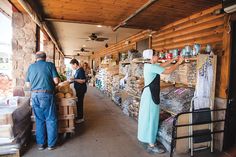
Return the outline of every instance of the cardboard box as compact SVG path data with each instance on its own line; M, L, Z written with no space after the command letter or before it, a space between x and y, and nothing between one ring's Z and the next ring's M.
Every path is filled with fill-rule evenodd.
M0 125L0 138L14 138L13 133L12 126L10 125Z
M0 125L7 125L8 124L13 125L12 113L7 113L5 114L0 114Z

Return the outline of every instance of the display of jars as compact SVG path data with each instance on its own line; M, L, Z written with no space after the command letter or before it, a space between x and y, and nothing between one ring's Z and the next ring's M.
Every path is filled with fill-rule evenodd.
M201 45L199 44L194 44L193 48L193 52L192 55L195 56L199 54L200 52Z

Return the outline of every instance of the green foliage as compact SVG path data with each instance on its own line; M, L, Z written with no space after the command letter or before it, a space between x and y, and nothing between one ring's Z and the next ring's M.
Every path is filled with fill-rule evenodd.
M67 80L66 76L59 72L58 75L59 73L59 77L62 82Z

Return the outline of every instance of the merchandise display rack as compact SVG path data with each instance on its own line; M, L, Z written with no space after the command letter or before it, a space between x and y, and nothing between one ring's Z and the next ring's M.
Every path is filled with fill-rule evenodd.
M189 123L189 111L191 110L187 110L180 112L176 112L172 110L162 106L166 105L164 104L160 104L160 110L167 113L173 118L173 122L170 126L172 131L170 144L168 142L169 147L168 152L169 150L171 157L174 151L178 153L187 153L189 150L189 142L188 138L189 138L194 135L189 135L189 126L192 125L196 125L194 124ZM181 82L182 81L172 82L168 82L168 80L165 80L161 79L161 89L170 88L174 87L177 89L181 88L186 89L184 88L189 89L190 88L194 89L196 85L196 83ZM130 61L121 61L118 66L128 66L127 71L128 72L121 72L119 69L119 74L120 76L135 77L138 79L139 77L131 75L133 74L131 73L129 67L132 71L132 66L139 64L150 63L149 61L145 60L138 59ZM121 104L120 106L125 114L123 104L127 99L133 98L133 100L137 100L140 101L140 95L133 94L132 92L127 91L124 89L119 89L119 91L124 94L121 94ZM196 69L197 69L199 62L199 56L206 55L208 54L200 54L196 57L193 57L185 58L183 65L188 65L192 63L196 64ZM214 74L212 90L212 95L211 99L214 100L215 83L216 75L216 60L217 56L213 54L212 58L213 62ZM134 115L138 115L138 113L134 113L133 111L130 111L130 116ZM192 73L194 72L188 71L187 70L186 74ZM159 60L160 62L164 62L164 60ZM133 118L137 120L137 117L133 117ZM165 140L165 137L160 138ZM192 101L189 101L189 108L190 106L190 102ZM143 78L142 75L140 78L144 79ZM126 110L126 115L127 113L127 108ZM129 105L132 106L132 103ZM188 114L184 113L188 112ZM179 76L174 76L177 77ZM185 137L187 138L182 138Z

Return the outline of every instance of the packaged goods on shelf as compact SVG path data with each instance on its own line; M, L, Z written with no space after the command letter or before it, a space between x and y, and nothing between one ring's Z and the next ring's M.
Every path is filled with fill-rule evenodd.
M170 117L166 119L160 123L157 137L157 140L161 142L169 152L171 148L172 132L173 122L174 118L172 117Z
M183 112L189 111L191 102L192 97L193 99L194 94L194 90L193 88L181 87L169 87L162 89L160 94L160 98L161 102L160 104L162 109L170 111L177 114Z
M101 90L101 91L109 96L113 96L110 94L112 93L113 81L113 76L117 75L119 72L119 67L117 66L111 66L108 68L101 68L96 76L96 87Z
M143 72L144 64L142 63L135 63L137 64L132 64L131 69L132 67L131 71L132 69L132 76L141 77L143 77Z
M104 88L104 92L109 96L111 96L112 90L112 86L113 86L112 82L113 80L113 76L117 75L119 73L118 68L120 67L116 66L113 66L111 67L107 69L106 68L106 73L104 73L104 78L103 76L104 82L104 86L105 84Z
M128 98L122 103L122 107L123 113L129 116L134 117L134 119L138 120L136 119L138 119L139 105L139 101L138 99L131 96L130 97L126 97Z
M122 104L122 109L123 113L127 115L128 117L129 115L129 105L132 103L133 99L132 97L129 97L125 100L124 101Z
M179 79L178 83L181 83L191 85L195 85L196 83L196 62L188 62L190 63L183 64L179 66L178 71Z
M122 101L122 99L120 91L120 80L125 76L121 75L114 75L112 79L111 92L112 99L116 104L120 106Z
M119 67L119 73L124 75L128 74L128 76L131 76L132 71L131 66L130 64L120 64Z
M136 98L134 98L132 103L130 104L129 108L130 116L137 120L138 120L139 109L140 103L138 99Z
M116 105L121 106L122 100L121 93L117 92L113 93L112 94L112 99Z
M161 80L165 81L166 82L174 83L178 82L179 78L178 75L178 71L176 70L174 71L170 74L161 74L160 76Z
M108 68L100 68L100 69L96 76L96 87L102 91L104 91L105 87L105 83L106 69Z
M120 80L125 76L121 75L114 75L112 79L112 92L117 91L120 89Z
M128 53L128 61L131 61L136 58L141 58L142 57L142 53L141 53L136 50L129 50Z
M127 82L126 88L125 89L129 94L137 96L141 96L141 93L144 86L144 80L143 78L139 78L134 76L130 77L128 77Z
M180 83L193 86L194 85L196 84L196 62L190 62L188 63L182 64L177 68L179 69L177 69L169 75L161 74L161 80L165 81L166 82Z
M105 91L108 96L112 96L109 94L111 94L112 88L112 77L113 77L111 73L107 72L105 78L105 82L106 86L105 87Z
M121 62L122 61L125 61L126 60L128 56L127 53L123 52L124 53L121 53L119 58Z

